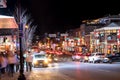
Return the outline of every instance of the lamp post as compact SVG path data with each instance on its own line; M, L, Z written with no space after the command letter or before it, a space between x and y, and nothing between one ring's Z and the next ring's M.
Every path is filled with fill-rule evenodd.
M26 79L23 73L24 73L24 65L23 52L22 45L23 31L23 26L21 14L21 0L18 0L18 4L17 2L18 8L18 13L17 14L19 18L18 17L18 22L19 36L19 42L20 56L20 72L19 70L20 74L20 76L19 74L18 80L26 80Z

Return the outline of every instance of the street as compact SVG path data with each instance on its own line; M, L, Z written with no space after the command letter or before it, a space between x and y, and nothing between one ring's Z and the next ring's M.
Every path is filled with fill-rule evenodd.
M42 68L33 68L32 72L24 72L25 76L26 76L26 80L120 80L120 75L119 77L120 71L120 63L116 63L110 64L102 63L98 64L100 63L92 64L94 63L89 63L73 62L65 62L63 63L54 63L49 65L49 67L44 68L40 67ZM17 80L19 73L15 73L14 76L15 77L9 77L7 73L4 76L3 74L1 80Z

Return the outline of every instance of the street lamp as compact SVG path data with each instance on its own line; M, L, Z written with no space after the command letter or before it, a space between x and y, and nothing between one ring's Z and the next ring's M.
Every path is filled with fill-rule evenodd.
M19 41L20 55L20 74L18 78L18 80L26 80L26 79L23 73L24 71L24 65L23 52L22 45L23 31L23 24L21 14L21 0L18 0L18 4L17 2L18 8L18 14L17 14L19 18L18 19L18 25L19 29L18 27L19 31Z

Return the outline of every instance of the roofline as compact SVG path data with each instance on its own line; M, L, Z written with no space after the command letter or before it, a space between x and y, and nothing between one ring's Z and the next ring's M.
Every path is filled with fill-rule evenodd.
M105 27L93 30L95 31L106 30L111 30L116 29L120 29L120 26L116 26L118 27Z

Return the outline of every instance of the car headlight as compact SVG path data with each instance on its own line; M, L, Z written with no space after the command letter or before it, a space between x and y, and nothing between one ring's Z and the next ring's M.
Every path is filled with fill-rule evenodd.
M105 60L109 60L109 58L104 58Z
M47 60L45 60L51 62L53 60L50 58Z
M55 61L58 61L58 58L54 58Z
M33 60L33 63L36 64L39 62L37 60Z
M46 59L45 58L44 63L48 63L48 59Z

